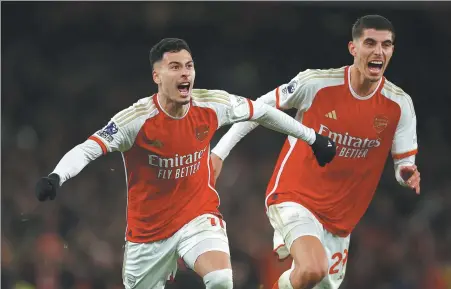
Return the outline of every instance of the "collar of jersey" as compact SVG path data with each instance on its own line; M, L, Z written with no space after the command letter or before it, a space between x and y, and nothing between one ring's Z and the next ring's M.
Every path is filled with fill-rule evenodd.
M185 117L188 113L190 109L191 105L191 101L192 99L191 97L190 101L188 105L188 108L185 113L185 114L179 117L175 117L170 115L169 113L164 110L160 103L158 98L158 94L156 93L153 98L154 100L154 102L159 110L161 110L164 114L173 119L181 119Z
M369 99L378 91L384 77L381 77L377 86L375 90L370 94L366 96L361 96L356 93L353 89L351 85L351 69L352 65L348 67L348 71L347 75L348 81L348 86L352 95L357 99L361 100L365 100Z

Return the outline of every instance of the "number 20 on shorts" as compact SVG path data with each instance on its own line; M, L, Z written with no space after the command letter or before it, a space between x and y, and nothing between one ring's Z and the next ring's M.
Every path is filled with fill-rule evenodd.
M337 252L332 255L332 260L334 260L334 262L332 266L331 266L329 270L329 274L332 275L340 272L340 271L337 267L341 264L342 264L342 268L346 268L345 267L348 257L348 251L346 248L343 253L339 252Z

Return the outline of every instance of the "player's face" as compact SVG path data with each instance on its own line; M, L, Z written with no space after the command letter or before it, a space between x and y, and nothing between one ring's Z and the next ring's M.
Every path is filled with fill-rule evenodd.
M190 53L186 50L182 50L177 52L168 52L164 53L162 60L155 64L153 75L154 82L158 84L159 89L159 93L163 94L172 101L182 104L187 104L190 100L195 77L194 63Z
M393 53L394 49L392 34L390 31L385 30L365 29L362 36L358 39L354 40L349 43L349 51L354 57L354 64L365 78L373 82L379 81L383 75L388 65Z

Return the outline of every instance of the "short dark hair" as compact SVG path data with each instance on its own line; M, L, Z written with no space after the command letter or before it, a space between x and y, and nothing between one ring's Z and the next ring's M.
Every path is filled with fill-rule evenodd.
M169 52L178 52L184 49L188 51L191 55L191 51L188 45L185 40L176 38L164 38L159 42L151 48L149 55L149 59L151 67L153 68L154 64L159 61L162 60L164 53Z
M360 17L355 23L352 28L352 38L357 39L362 36L365 29L386 30L390 31L392 34L392 40L394 43L395 37L395 33L394 28L392 24L389 20L382 16L378 15L365 15L367 16Z

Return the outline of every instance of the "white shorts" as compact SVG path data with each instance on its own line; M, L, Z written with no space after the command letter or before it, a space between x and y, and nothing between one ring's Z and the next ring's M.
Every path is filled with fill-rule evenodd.
M123 282L126 289L163 289L167 280L173 280L177 270L177 259L181 257L189 268L194 269L195 262L200 255L209 251L221 251L230 254L225 222L214 215L210 214L204 214L192 220L184 226L172 236L166 239L148 243L135 243L127 241L125 245L123 268Z
M284 203L269 206L267 213L271 224L274 229L274 251L279 255L280 260L289 256L290 249L295 239L304 236L313 236L318 238L321 242L326 252L329 263L328 274L314 289L326 288L331 289L337 289L342 282L345 274L350 240L350 235L344 238L334 235L323 228L322 224L318 220L310 211L298 203L292 202L282 202Z

